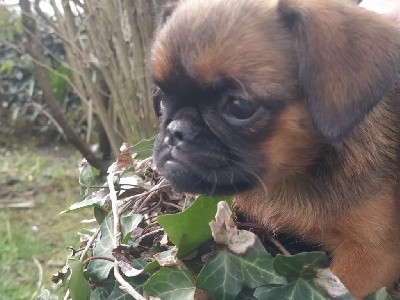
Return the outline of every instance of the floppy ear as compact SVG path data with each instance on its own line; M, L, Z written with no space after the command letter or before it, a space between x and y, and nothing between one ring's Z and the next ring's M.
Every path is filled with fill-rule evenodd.
M388 93L399 78L400 66L400 29L389 21L375 13L342 0L279 0L278 9L285 26L289 28L293 35L298 48L299 64L299 81L304 93L315 127L326 140L330 142L342 141L384 95Z

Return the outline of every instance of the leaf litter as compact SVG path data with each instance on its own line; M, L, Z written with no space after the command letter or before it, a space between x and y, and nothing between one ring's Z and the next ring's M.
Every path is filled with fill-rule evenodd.
M54 281L69 282L69 290L63 299L68 299L82 291L86 298L89 285L91 287L90 299L159 299L219 299L260 299L331 299L343 297L352 299L338 279L326 267L328 259L324 253L317 252L272 256L262 242L266 236L238 229L231 209L232 201L231 197L213 197L180 193L174 190L157 171L150 155L154 140L146 140L132 147L122 144L120 155L108 170L108 184L93 185L100 180L97 172L84 161L81 165L80 181L82 200L72 205L66 212L73 212L85 208L93 208L99 228L93 232L86 234L81 247L73 250L69 262L74 268L65 268L54 276ZM380 290L368 299L391 299L386 290ZM48 297L44 291L40 299ZM274 250L284 249L280 246Z

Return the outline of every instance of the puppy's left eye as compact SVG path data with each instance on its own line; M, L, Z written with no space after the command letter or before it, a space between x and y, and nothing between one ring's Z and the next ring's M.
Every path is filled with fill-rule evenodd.
M223 109L225 114L231 117L233 117L237 119L243 120L251 118L258 110L260 106L257 102L247 100L242 98L230 96L227 100L227 101Z

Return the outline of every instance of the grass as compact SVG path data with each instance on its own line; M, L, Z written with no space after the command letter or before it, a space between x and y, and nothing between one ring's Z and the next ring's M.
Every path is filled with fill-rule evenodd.
M39 267L34 262L35 257L43 270L42 286L52 291L51 275L61 269L68 253L66 246L80 247L77 232L91 225L82 225L79 221L92 217L92 211L82 211L78 213L58 215L60 211L64 210L79 199L78 168L80 157L75 151L61 147L48 147L44 149L27 148L10 151L0 149L0 267L0 299L33 299L38 288L39 276ZM22 205L34 203L33 208L9 208L18 204ZM62 289L54 293L62 296Z

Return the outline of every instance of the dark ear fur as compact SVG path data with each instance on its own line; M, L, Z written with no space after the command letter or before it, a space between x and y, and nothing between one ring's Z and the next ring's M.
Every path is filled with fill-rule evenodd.
M161 10L158 16L157 25L158 29L159 28L167 21L174 11L178 4L179 4L180 0L169 0L171 1L167 1L167 3L162 5Z
M289 27L294 36L299 52L299 79L315 125L320 134L329 142L337 142L346 137L350 132L374 106L377 102L391 90L394 84L400 77L400 29L389 21L378 15L348 2L337 0L280 0L278 8L285 26Z

